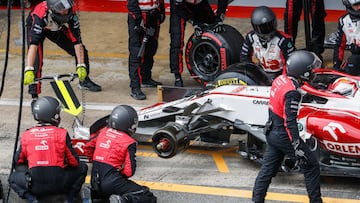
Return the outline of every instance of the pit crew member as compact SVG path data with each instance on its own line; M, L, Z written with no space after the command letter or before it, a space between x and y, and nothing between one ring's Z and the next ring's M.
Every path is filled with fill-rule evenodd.
M333 68L347 73L353 75L360 75L360 25L359 27L360 19L360 0L342 0L346 8L347 12L346 14L339 18L338 25L336 42L334 47L333 62L334 63ZM346 48L347 44L350 46L351 55L343 65L345 48Z
M263 69L271 79L273 79L284 72L285 62L290 54L296 49L294 45L290 36L281 31L277 30L277 20L275 15L273 11L269 7L265 6L259 6L253 10L251 17L251 22L253 30L248 33L245 38L242 48L240 56L240 62L254 63L258 63Z
M81 194L92 194L87 198L109 198L111 202L150 202L148 203L156 202L156 198L150 190L145 186L141 186L129 179L130 177L134 175L136 168L136 160L135 156L137 144L135 140L132 137L136 129L138 121L137 112L131 106L125 105L119 105L113 109L109 117L108 124L103 130L86 144L84 149L90 160L92 160L91 185L91 190L88 188L83 188L85 191Z
M129 68L130 85L131 91L130 96L137 100L142 100L146 99L146 95L141 91L141 87L156 87L162 83L152 79L152 69L154 62L154 56L156 53L158 46L158 41L160 25L165 19L165 9L163 0L150 1L144 0L128 0L127 9L128 7L128 28L129 38L128 42L129 56ZM143 53L139 54L142 43L146 43Z
M279 76L273 81L270 93L269 106L269 120L267 123L266 139L267 145L263 163L256 179L253 191L252 200L257 203L263 203L269 186L273 177L275 177L281 165L285 155L292 157L297 160L298 165L301 169L300 171L304 173L306 189L311 203L318 203L322 202L320 188L320 171L319 164L315 155L311 152L309 148L299 136L297 121L297 114L301 98L301 94L298 90L301 84L311 78L312 74L312 69L320 67L322 63L315 53L303 50L299 50L292 53L287 61L286 68L286 74Z
M21 197L32 203L38 202L39 197L55 194L67 194L65 201L71 203L80 191L86 177L88 168L86 163L80 161L74 149L73 149L69 135L66 129L58 127L61 119L60 114L61 107L59 101L52 97L46 96L37 99L33 104L32 111L34 118L39 124L25 131L21 136L21 144L14 157L15 164L17 169L9 175L9 179L10 187Z

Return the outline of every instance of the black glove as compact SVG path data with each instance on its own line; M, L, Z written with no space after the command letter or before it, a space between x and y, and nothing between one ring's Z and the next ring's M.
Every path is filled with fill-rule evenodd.
M217 33L219 32L223 32L227 31L225 30L223 22L224 18L224 14L220 14L217 18L216 16L216 20L213 27L213 31Z
M166 18L166 14L164 4L160 4L160 23L163 23L164 22Z
M183 12L185 9L185 4L183 0L175 0L175 5L174 3L175 8L174 8L176 12Z
M203 31L202 27L198 24L194 24L194 33L196 37L201 37L201 36L203 32Z
M334 62L333 65L333 69L341 72L342 71L341 68L341 63L337 62Z
M295 159L296 157L299 166L301 166L307 163L308 159L308 157L303 149L304 145L304 144L300 139L299 137L298 139L297 139L292 142L292 146L293 146L295 154Z
M141 15L140 15L136 17L135 22L134 30L139 33L143 33L144 32L143 25L143 20Z
M350 46L350 50L352 54L360 54L360 46L359 46L356 44L352 43Z

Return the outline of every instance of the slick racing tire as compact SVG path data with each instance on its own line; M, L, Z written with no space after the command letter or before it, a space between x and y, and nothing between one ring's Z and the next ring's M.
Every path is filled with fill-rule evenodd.
M225 85L233 84L246 85L259 85L270 86L271 84L271 80L262 69L261 67L255 64L251 63L236 63L231 65L227 68L228 69L223 70L214 80L212 83L213 86L217 87Z
M198 83L202 84L206 84L210 81L213 81L220 72L225 69L230 65L234 63L239 62L239 58L241 49L244 39L242 35L235 28L228 25L224 25L226 32L215 33L211 30L207 31L204 31L201 37L197 37L193 34L189 39L186 45L185 56L186 61L186 65L191 75Z

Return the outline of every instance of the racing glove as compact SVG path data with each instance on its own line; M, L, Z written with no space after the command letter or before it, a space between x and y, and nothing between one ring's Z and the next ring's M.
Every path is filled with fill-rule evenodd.
M342 69L341 68L341 62L334 62L333 65L333 69L341 72L342 71L344 70Z
M300 166L301 166L307 163L308 159L308 157L303 149L303 144L300 139L300 138L297 139L292 142L292 145L294 149L295 154L295 158L296 158L298 163L296 163Z
M356 55L360 54L360 46L356 44L355 45L354 43L350 45L350 50L352 54L358 54Z
M135 22L134 30L139 33L143 33L144 32L143 25L143 20L141 15L140 15L136 17Z
M194 29L194 33L196 37L201 37L202 33L203 35L203 30L200 24L194 23L194 27L193 25Z
M173 7L170 8L175 10L172 11L171 9L171 14L178 15L183 18L187 18L189 17L189 13L185 10L187 10L186 7L184 0L175 0L175 2L173 6Z
M221 32L225 32L227 30L225 30L223 22L225 14L224 16L224 14L220 14L217 18L216 16L216 20L215 23L213 27L213 31L217 33Z
M175 11L178 12L183 12L185 8L185 5L183 0L175 0Z
M76 70L78 77L80 81L84 81L87 76L87 72L85 64L78 64Z
M34 82L35 78L34 69L32 66L27 66L25 67L24 82L23 80L24 85L28 85Z

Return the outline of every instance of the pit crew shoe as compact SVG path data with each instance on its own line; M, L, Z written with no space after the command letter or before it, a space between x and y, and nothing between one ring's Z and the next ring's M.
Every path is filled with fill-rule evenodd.
M330 46L334 46L336 43L337 34L338 33L335 32L331 33L325 38L324 43L325 44Z
M125 203L126 201L122 197L118 195L112 194L109 198L109 202L112 203Z
M146 99L146 95L142 92L140 88L135 88L131 90L130 96L137 100L144 100Z
M25 197L28 203L38 203L39 202L35 196L31 194L26 192L25 195Z
M81 195L82 203L92 203L91 194L91 190L88 186L84 186L81 191Z
M150 80L142 81L141 87L144 88L153 88L159 86L157 85L162 85L162 83L154 80L152 79L148 79Z
M89 79L91 78L87 78L83 81L80 81L79 84L79 89L84 90L88 90L93 92L97 92L101 91L101 86L98 85L91 80Z
M181 77L180 78L176 78L175 81L174 86L177 87L183 87L183 81Z

